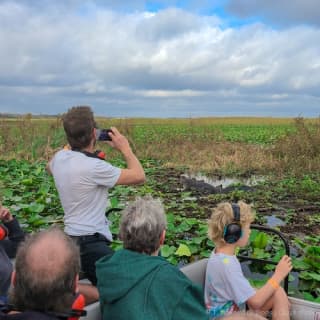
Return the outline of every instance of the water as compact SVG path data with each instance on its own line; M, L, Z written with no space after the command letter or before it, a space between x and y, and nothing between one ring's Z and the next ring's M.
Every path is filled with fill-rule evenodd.
M272 228L280 226L282 226L286 225L286 222L274 215L269 215L271 216L265 216L266 221L266 225Z
M221 187L224 188L233 185L241 184L240 185L252 186L256 185L260 182L264 181L266 179L262 176L254 176L254 175L249 178L245 178L225 177L220 177L216 176L210 177L199 174L186 174L186 177L200 181L203 181L215 187L223 186Z

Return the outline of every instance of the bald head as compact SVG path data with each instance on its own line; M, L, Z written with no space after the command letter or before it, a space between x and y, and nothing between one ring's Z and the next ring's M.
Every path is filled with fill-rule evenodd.
M55 278L59 273L64 272L65 268L71 257L73 253L71 250L75 248L70 248L69 240L66 241L65 235L58 229L53 229L53 230L46 232L39 233L31 243L28 249L28 253L25 258L25 267L27 266L30 271L37 273L41 276L41 280L48 281L51 277ZM18 255L17 259L20 257Z
M80 260L79 249L71 239L62 231L55 227L30 236L20 247L17 252L15 268L15 277L12 290L10 296L11 302L20 310L58 311L63 312L68 307L70 307L76 288L76 281L80 267Z

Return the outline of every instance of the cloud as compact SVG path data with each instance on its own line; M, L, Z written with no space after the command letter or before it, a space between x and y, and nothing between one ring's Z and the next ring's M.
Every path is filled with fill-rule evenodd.
M225 9L228 12L241 18L246 18L258 16L264 21L268 22L268 21L281 26L288 26L298 24L303 24L320 25L320 19L319 0L270 0L266 1L246 0L228 0Z
M288 112L290 106L299 110L298 115L307 103L313 113L319 105L320 65L320 28L309 26L299 26L276 30L260 23L252 24L236 28L224 28L220 17L205 16L175 8L167 8L156 12L144 11L123 12L100 6L99 0L89 6L87 2L79 9L79 1L72 0L63 5L63 1L53 8L53 2L47 8L39 1L27 1L8 1L0 3L0 40L3 45L0 54L0 113L14 109L20 112L34 107L33 112L45 113L48 106L51 113L62 113L68 106L83 104L94 105L98 111L114 115L140 113L148 114L171 108L172 113L199 114L219 112L241 113L247 105L249 112ZM138 0L135 5L143 6Z

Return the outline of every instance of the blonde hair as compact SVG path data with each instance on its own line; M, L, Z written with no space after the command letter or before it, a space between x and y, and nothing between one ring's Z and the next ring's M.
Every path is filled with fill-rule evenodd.
M212 211L211 217L208 221L208 236L218 247L225 244L223 237L224 230L226 226L234 221L234 216L232 206L229 202L222 202L217 205ZM254 220L254 212L251 205L247 204L240 200L237 204L238 204L240 208L240 222L241 226L252 223Z

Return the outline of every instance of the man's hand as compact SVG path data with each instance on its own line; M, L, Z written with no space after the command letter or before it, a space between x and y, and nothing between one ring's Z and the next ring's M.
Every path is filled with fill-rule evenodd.
M140 184L145 182L145 174L142 165L133 152L128 141L126 137L121 134L115 127L111 127L112 132L109 132L110 138L111 136L112 141L106 141L110 146L121 152L127 164L127 169L121 169L121 173L119 178L116 183L118 185L129 185Z
M126 137L121 134L115 127L111 127L112 132L107 133L109 134L109 135L112 139L112 141L107 141L108 144L112 147L124 154L128 152L129 150L131 153L131 148L128 141Z
M0 220L5 223L9 222L13 220L13 217L10 212L9 209L6 208L1 206L0 209Z

